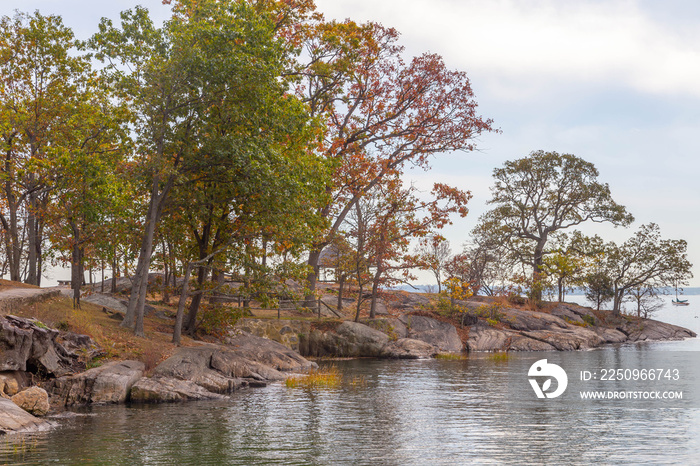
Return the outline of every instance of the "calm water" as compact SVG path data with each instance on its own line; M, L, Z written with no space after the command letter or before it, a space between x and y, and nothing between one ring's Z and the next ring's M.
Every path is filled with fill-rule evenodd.
M700 464L700 411L696 398L700 380L693 371L699 363L693 356L700 356L698 340L640 345L584 352L517 354L504 361L482 354L463 360L394 361L356 360L334 362L347 378L363 376L364 384L345 383L336 389L304 390L278 384L237 393L228 401L169 405L97 407L69 419L60 419L60 427L44 434L0 437L0 463L25 464L374 464L464 464L468 463L569 464ZM582 401L576 397L583 386L576 373L603 367L642 368L678 364L684 378L672 387L664 382L650 389L684 389L684 402ZM534 361L544 358L563 366L569 375L569 389L558 399L537 400L527 380L527 370ZM663 310L662 321L688 321L697 333L699 321L692 307ZM601 382L585 388L612 388ZM629 388L615 383L614 388Z

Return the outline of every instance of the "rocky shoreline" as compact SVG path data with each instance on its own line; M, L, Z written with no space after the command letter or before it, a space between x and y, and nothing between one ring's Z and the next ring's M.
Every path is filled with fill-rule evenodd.
M470 314L463 329L436 313L405 309L406 313L358 322L254 319L240 319L236 329L220 344L201 343L196 346L181 347L147 374L143 363L138 361L113 361L85 370L80 365L80 355L95 354L100 351L90 337L51 329L36 320L0 315L0 433L32 431L48 428L53 424L41 416L75 406L110 403L153 403L224 398L234 391L285 379L289 373L307 371L318 366L305 357L367 357L405 359L431 358L438 354L483 351L564 351L589 349L606 345L658 340L677 340L696 336L693 331L661 322L623 317L613 323L600 321L600 313L572 304L559 304L547 313L513 308L500 309L497 318L486 321ZM478 309L479 302L464 302L468 309Z

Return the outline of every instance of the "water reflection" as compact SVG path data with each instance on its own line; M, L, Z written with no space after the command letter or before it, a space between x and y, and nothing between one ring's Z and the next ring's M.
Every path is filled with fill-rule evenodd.
M62 422L62 427L48 433L22 437L6 437L0 447L0 461L18 464L337 464L459 464L474 462L569 464L610 463L694 463L700 453L700 411L696 408L668 408L638 404L536 400L524 374L535 359L549 357L574 370L617 364L643 364L658 358L661 351L627 348L584 352L516 355L503 362L483 355L460 361L392 361L354 360L334 363L346 374L364 376L366 384L359 386L344 385L336 389L291 389L281 384L237 393L228 401L166 405L98 407Z

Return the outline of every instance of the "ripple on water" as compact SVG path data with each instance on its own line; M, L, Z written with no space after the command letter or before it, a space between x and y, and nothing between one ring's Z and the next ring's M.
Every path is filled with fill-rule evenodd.
M700 415L698 409L646 409L600 404L586 406L532 403L532 392L527 382L513 385L513 371L523 372L533 359L517 356L504 363L481 357L457 361L386 361L360 360L335 362L344 373L364 376L365 385L311 390L286 388L282 383L236 393L229 401L205 402L168 405L95 407L84 412L92 415L63 419L61 427L47 433L5 437L0 440L0 462L19 464L250 464L273 463L300 464L419 464L510 463L587 464L595 462L623 464L660 463L692 464L700 453ZM585 367L617 356L603 352L582 352L568 357Z

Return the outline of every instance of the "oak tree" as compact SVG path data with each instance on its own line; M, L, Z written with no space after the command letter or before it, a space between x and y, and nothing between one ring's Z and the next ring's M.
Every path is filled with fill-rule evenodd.
M617 226L627 226L634 220L624 207L613 200L609 186L598 181L598 171L593 164L573 155L554 152L537 151L524 158L506 162L502 168L495 169L493 175L495 183L492 189L492 198L489 203L496 206L480 218L481 225L501 243L509 246L512 252L519 255L522 260L531 266L534 282L538 282L542 271L546 246L551 234L586 222L607 222ZM536 298L541 299L540 293Z
M360 200L385 180L400 175L408 165L428 169L430 156L446 152L474 150L474 139L483 132L493 131L491 120L482 118L477 112L477 104L466 73L449 69L439 55L428 53L403 61L404 50L398 43L398 32L375 23L358 24L351 21L337 22L319 20L309 26L302 57L308 60L296 72L300 80L296 88L298 95L308 104L311 115L324 121L326 128L317 151L330 161L333 168L331 180L325 187L331 199L318 213L329 221L329 227L317 239L309 254L309 290L315 289L320 253L340 229L346 217Z

